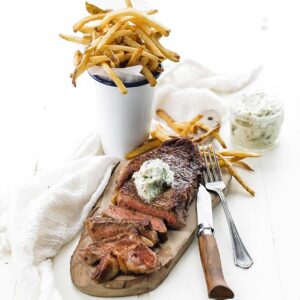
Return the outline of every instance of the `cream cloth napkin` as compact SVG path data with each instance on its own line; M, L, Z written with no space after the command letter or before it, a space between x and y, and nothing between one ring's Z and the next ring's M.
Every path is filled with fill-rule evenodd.
M63 245L67 243L78 234L87 215L103 191L110 177L112 171L118 162L118 158L101 155L101 140L97 131L93 131L80 145L66 163L58 168L42 172L26 183L18 187L10 198L4 196L0 200L0 255L8 251L10 246L17 277L16 300L62 300L61 296L54 286L51 258L55 256ZM226 114L228 104L215 93L231 93L242 88L254 79L258 71L257 69L247 73L238 75L224 75L216 74L193 61L186 61L179 64L172 70L161 78L156 89L155 102L157 107L165 108L169 112L178 120L185 120L207 109L215 109L222 115Z

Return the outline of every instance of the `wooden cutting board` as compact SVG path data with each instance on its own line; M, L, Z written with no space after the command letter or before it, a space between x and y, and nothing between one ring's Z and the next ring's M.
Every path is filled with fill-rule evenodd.
M122 296L127 296L141 294L152 290L159 286L167 276L194 239L197 226L196 207L196 200L190 205L189 214L185 227L179 231L171 230L168 231L168 241L159 245L159 249L155 250L161 262L161 269L150 274L138 275L121 275L110 281L100 284L90 278L94 268L81 262L78 255L78 250L83 247L86 247L91 241L84 228L81 238L71 258L71 277L74 284L79 290L89 295L105 297ZM101 211L110 205L116 182L119 172L126 162L122 162L114 171L112 176L103 194L99 199L95 207L89 215L92 216L101 214ZM224 173L224 180L228 188L231 179L231 175ZM214 207L220 200L212 193L212 203Z
M100 284L90 278L94 268L81 262L78 255L78 250L83 247L86 247L91 241L84 228L81 238L71 258L71 277L74 284L78 289L87 294L95 296L109 297L116 296L126 296L135 295L147 292L154 289L162 283L193 240L197 226L196 207L196 202L194 201L189 210L189 215L187 219L186 226L182 229L178 231L172 230L168 231L168 242L162 243L156 251L161 263L161 268L157 271L150 274L140 275L121 275L106 283ZM120 170L127 162L122 162L115 170L103 194L99 199L96 205L89 216L100 215L102 210L108 207L111 203L112 196L115 188L115 183ZM221 119L216 111L208 110L203 113L202 121L212 128L221 123ZM231 175L223 173L225 183L228 188L231 179ZM219 202L218 198L212 193L212 203L213 207Z

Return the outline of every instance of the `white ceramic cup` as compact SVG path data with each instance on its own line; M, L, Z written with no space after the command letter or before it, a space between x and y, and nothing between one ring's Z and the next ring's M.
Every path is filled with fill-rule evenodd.
M98 110L100 131L103 150L105 154L122 157L131 150L144 142L147 138L149 134L152 116L154 88L150 86L146 79L137 82L129 83L125 83L128 93L124 96L112 81L111 81L90 73L95 82Z

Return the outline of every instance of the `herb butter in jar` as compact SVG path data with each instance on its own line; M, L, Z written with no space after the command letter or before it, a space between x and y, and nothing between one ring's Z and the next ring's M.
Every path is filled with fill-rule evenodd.
M245 149L261 151L268 150L274 147L277 143L284 115L283 105L275 96L262 92L249 95L244 95L236 101L234 101L231 107L231 131L232 139L235 145Z

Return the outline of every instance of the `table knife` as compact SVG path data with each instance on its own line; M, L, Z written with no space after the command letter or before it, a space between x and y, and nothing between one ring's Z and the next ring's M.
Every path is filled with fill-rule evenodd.
M213 222L212 209L211 196L204 187L200 185L197 198L197 207L198 229L197 233L200 255L208 292L208 297L215 299L230 299L234 297L234 294L227 284L224 278L222 268L218 247L214 235Z

